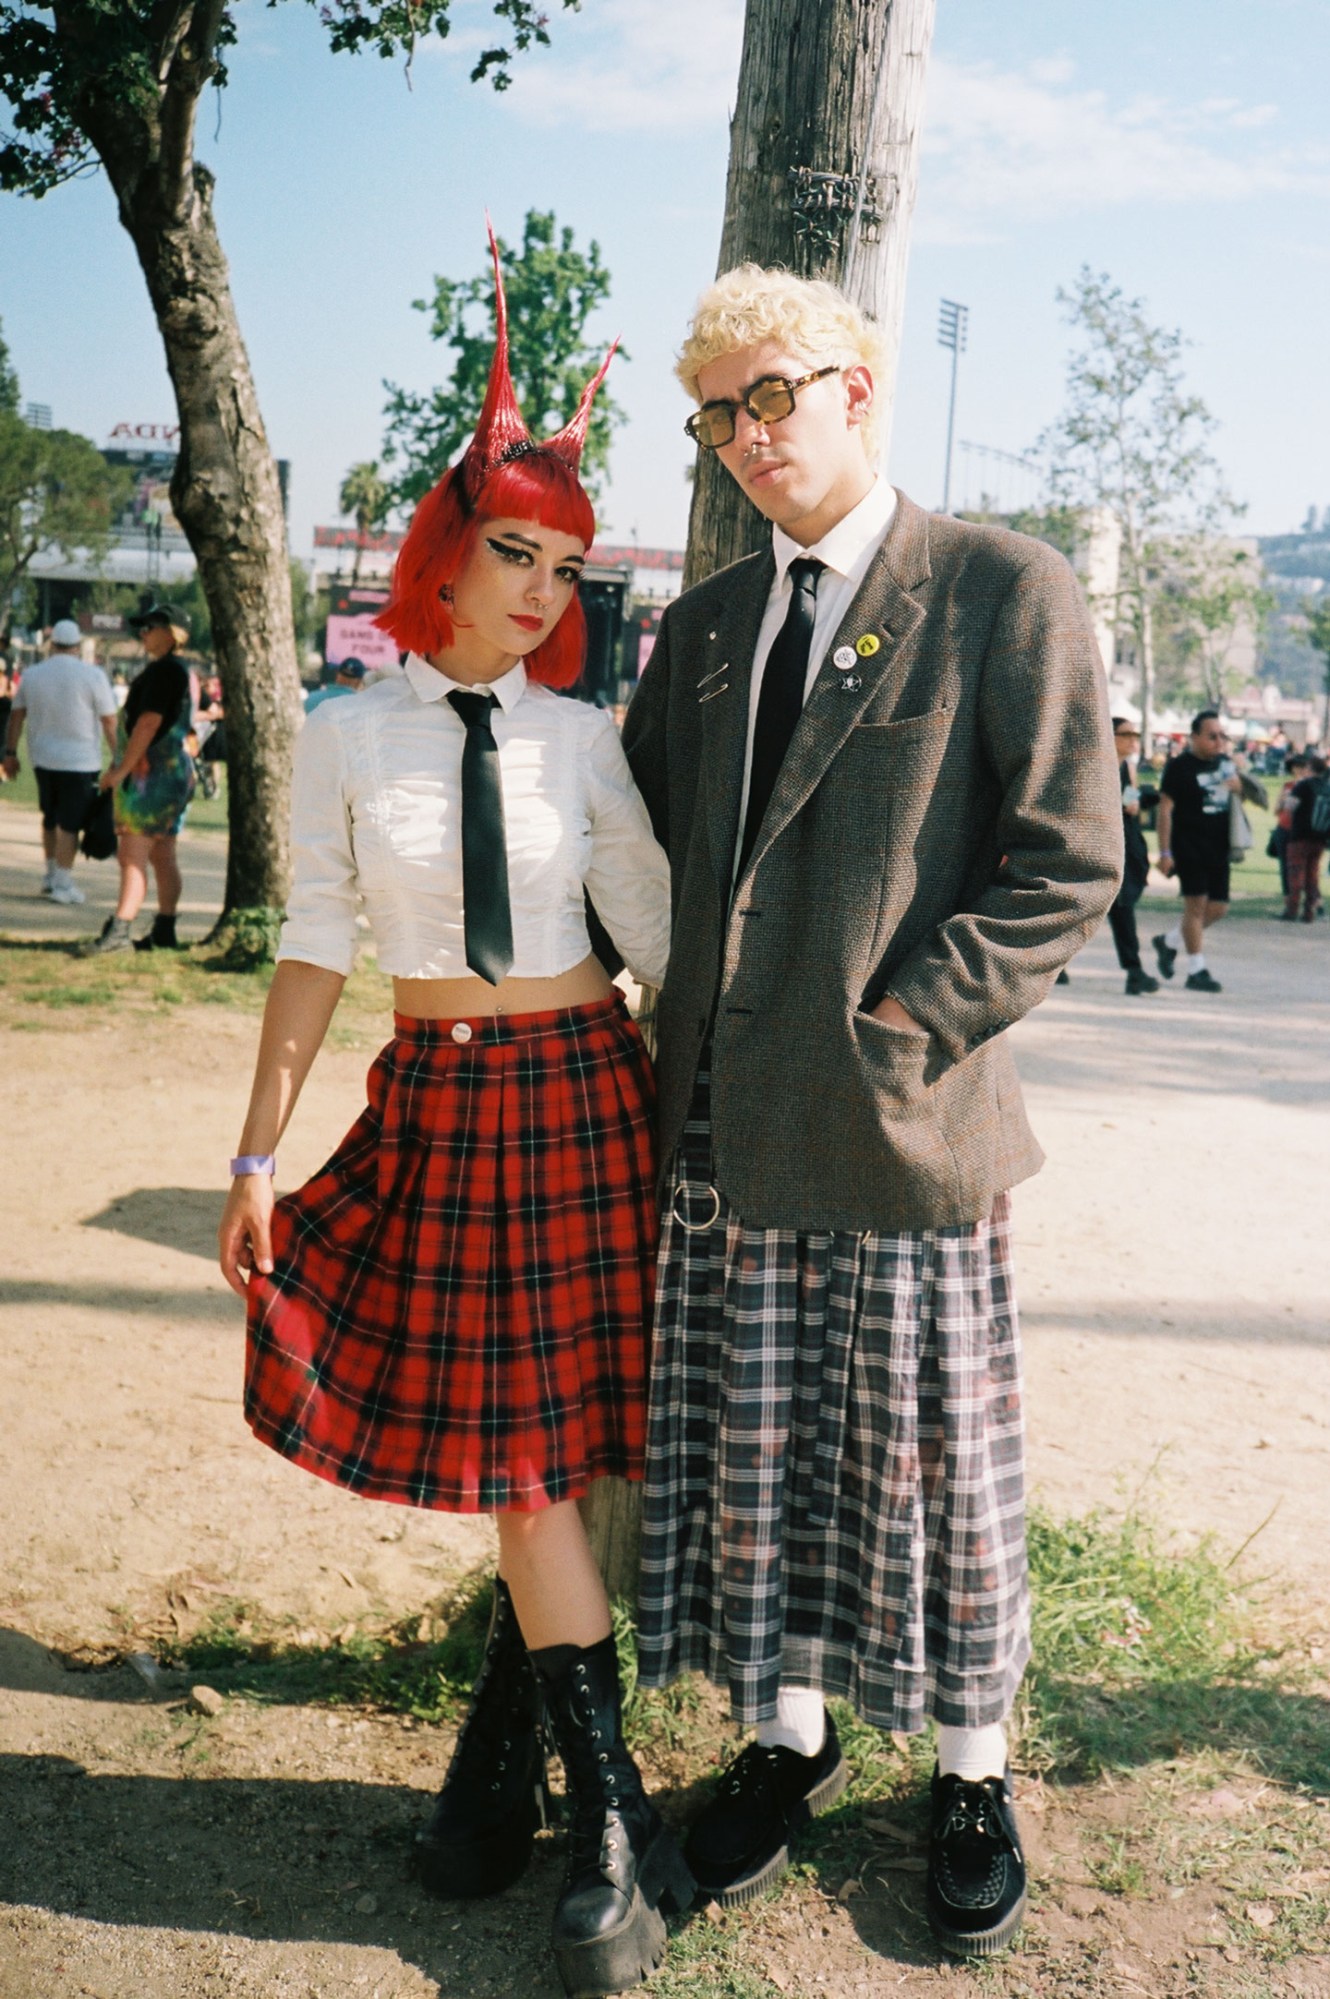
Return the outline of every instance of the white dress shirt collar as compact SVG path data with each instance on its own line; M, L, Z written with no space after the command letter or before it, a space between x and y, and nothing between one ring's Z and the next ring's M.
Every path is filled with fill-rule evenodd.
M862 500L815 544L805 548L773 524L772 543L777 570L777 587L783 589L790 564L799 557L816 558L846 580L860 581L869 556L881 543L894 516L898 497L892 484L878 476Z
M420 656L410 652L405 663L405 676L417 697L424 702L442 701L451 691L474 692L488 692L494 694L506 714L511 712L523 695L528 682L524 662L520 660L507 672L492 682L472 684L455 681Z

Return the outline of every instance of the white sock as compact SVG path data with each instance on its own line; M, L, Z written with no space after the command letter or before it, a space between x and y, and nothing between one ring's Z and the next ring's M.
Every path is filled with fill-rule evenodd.
M52 887L65 887L71 885L73 880L72 870L64 868L52 863L49 872L48 879Z
M1178 951L1182 949L1184 940L1181 925L1176 924L1165 933L1165 943L1171 950Z
M1001 1722L984 1726L968 1728L939 1724L937 1731L937 1752L940 1775L954 1774L967 1781L978 1782L990 1777L1003 1777L1006 1765L1007 1744L1005 1727Z
M48 885L52 883L57 871L56 861L52 858L47 858L45 862L45 880Z
M1206 968L1206 961L1204 953L1192 955L1188 960L1186 968L1189 976L1202 971Z
M815 1756L821 1751L825 1737L825 1704L821 1693L812 1689L779 1687L776 1716L757 1723L757 1742L766 1747L784 1746L806 1756Z

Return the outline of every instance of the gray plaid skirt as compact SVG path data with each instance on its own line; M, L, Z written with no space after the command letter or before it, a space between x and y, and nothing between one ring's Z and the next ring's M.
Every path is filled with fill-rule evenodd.
M1001 1195L990 1218L972 1227L896 1234L810 1233L747 1226L711 1188L709 1099L703 1075L667 1188L658 1275L644 1490L639 1645L641 1681L656 1688L693 1669L729 1690L734 1716L745 1727L774 1714L781 1684L846 1697L862 1717L884 1729L917 1732L929 1716L949 1725L982 1726L1008 1714L1029 1655L1029 1606L1025 1542L1021 1365L1010 1250L1009 1196Z

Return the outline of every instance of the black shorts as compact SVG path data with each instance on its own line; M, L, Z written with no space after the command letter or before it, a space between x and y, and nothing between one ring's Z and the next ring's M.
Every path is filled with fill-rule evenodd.
M43 828L47 831L59 830L69 834L76 834L80 832L98 784L99 772L74 772L45 769L34 766Z
M1214 846L1183 848L1173 847L1176 873L1184 897L1206 897L1209 901L1227 903L1230 898L1230 861L1228 845Z

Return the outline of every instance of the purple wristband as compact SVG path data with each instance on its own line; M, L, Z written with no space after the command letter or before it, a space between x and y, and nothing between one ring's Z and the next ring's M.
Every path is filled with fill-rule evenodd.
M276 1165L275 1154L241 1155L230 1160L230 1172L233 1177L255 1174L275 1175Z

